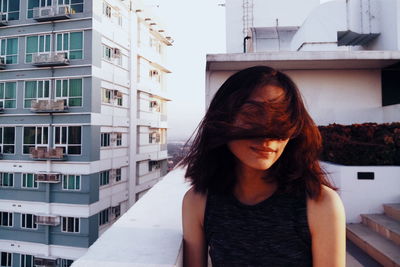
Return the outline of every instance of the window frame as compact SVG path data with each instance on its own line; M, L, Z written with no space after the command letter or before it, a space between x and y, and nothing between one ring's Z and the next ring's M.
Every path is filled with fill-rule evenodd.
M27 64L31 64L33 60L33 54L37 53L41 53L45 54L46 53L50 53L54 50L52 46L53 46L53 42L52 40L54 35L50 34L41 34L39 35L33 35L25 36L25 52L24 63ZM28 49L28 38L31 37L37 37L37 51L33 53L27 53ZM44 51L39 51L40 45L40 37L44 36L44 41L43 48L44 46ZM48 37L50 38L49 42L49 46L50 46L48 51L46 51L46 37ZM27 61L28 54L32 56L31 61Z
M1 131L0 135L0 154L16 155L16 127L0 126ZM13 128L14 130L14 134L13 138L14 142L13 144L5 144L4 141L4 135L5 133L4 128ZM13 153L5 153L4 150L4 146L13 146Z
M104 132L106 133L101 133L101 141L100 146L101 148L110 147L111 145L111 133L109 132Z
M33 267L34 265L34 257L33 255L25 254L20 254L20 261L21 267L27 267L31 266ZM26 257L30 257L31 258L30 262L32 263L28 264L27 265L27 261Z
M12 212L0 211L0 227L5 227L12 228L14 225L14 213ZM2 214L7 213L8 215L7 221L8 219L8 225L5 225L3 221L3 217L4 215Z
M122 180L122 168L117 168L115 171L115 181L118 182Z
M0 258L0 265L3 267L12 267L13 265L13 253L9 252L7 252L1 251ZM7 254L7 261L5 265L3 265L2 261L3 255L2 255L3 253Z
M20 220L20 225L22 229L32 230L36 230L38 229L38 225L36 223L36 215L32 214L25 213L21 213ZM31 217L32 215L31 219L31 223L32 227L27 227L27 223L29 219L27 218L29 214ZM25 215L25 219L24 217ZM24 225L25 223L25 227Z
M50 139L50 130L48 126L23 126L22 129L22 155L30 155L30 153L24 153L24 150L25 146L33 147L36 149L40 147L43 147L49 149L50 147L49 141ZM25 144L25 128L35 128L35 132L34 137L35 143L33 144ZM44 128L47 128L47 144L43 143L39 143L37 142L38 140L38 128L41 128L42 134L41 133L42 136L41 141L43 142L44 138Z
M16 37L12 38L0 38L0 57L5 57L5 64L8 65L15 65L19 64L19 52L18 54L19 48L19 37ZM8 43L7 45L9 39L16 39L17 41L16 50L17 48L17 53L15 54L7 54L7 50ZM7 63L7 57L13 57L15 56L16 58L16 63ZM3 40L5 40L5 46L7 46L3 49ZM5 52L5 54L3 56L1 53L2 50L6 51Z
M0 102L1 100L3 103L3 108L6 109L17 109L18 104L17 99L17 82L0 82L0 90L4 90L3 91L3 98L0 98ZM15 90L14 92L15 98L6 98L6 85L9 84L15 84ZM6 101L14 101L15 105L15 107L6 107ZM2 88L3 89L1 89L1 85L3 85Z
M14 173L10 172L0 172L0 188L13 188L14 186ZM6 173L9 177L8 178L8 183L9 183L8 185L4 185L4 176ZM9 185L10 183L11 180L11 185Z
M68 233L80 233L80 218L78 217L68 217L62 216L61 219L61 232ZM68 231L69 222L68 221L69 219L73 219L73 231ZM76 231L76 224L78 221L78 231ZM66 227L65 225L64 220L65 218L66 223ZM65 227L65 231L64 229Z
M51 79L47 79L45 80L34 80L24 81L23 100L23 109L31 109L31 107L27 107L26 105L26 101L39 100L50 100L51 98L52 81ZM36 98L27 98L26 96L26 92L27 82L36 82L35 88ZM44 96L45 87L45 83L48 82L49 86L49 88L48 97L38 97L39 90L41 89ZM43 82L43 84L42 88L39 88L39 83L42 82Z
M100 211L99 214L99 218L98 216L99 222L99 227L107 224L110 223L111 208L109 207L105 209Z
M122 133L116 133L116 146L122 146Z
M69 108L82 108L84 105L84 79L82 78L68 78L64 79L55 79L54 82L54 89L55 87L54 98L56 100L64 100L64 104ZM70 103L70 99L77 99L80 97L72 96L71 98L70 93L71 89L70 82L72 80L81 80L81 97L80 95L81 101L81 105L79 106L71 106ZM67 96L63 96L64 86L64 81L66 81L67 85ZM62 96L57 96L58 92L57 93L58 87L58 81L60 81L61 88L60 89L60 95Z
M62 190L65 191L81 191L82 176L81 175L69 174L66 174L62 175ZM74 179L73 185L74 183L74 188L68 188L69 186L69 180L70 176L73 176L73 181ZM79 178L79 179L78 183L76 182L78 176ZM66 182L67 186L67 188L64 187ZM77 186L78 184L78 188L76 188Z
M100 187L105 186L110 184L110 178L111 170L107 170L99 172L99 185Z
M58 52L62 53L62 52L66 53L68 59L71 60L83 60L85 59L84 48L85 39L84 35L84 31L69 31L67 32L58 32L54 34L55 38L55 49L52 49L56 52ZM82 33L82 48L80 49L75 49L71 50L71 33ZM77 51L81 51L82 55L82 57L80 58L70 58L70 54L71 52L75 52ZM62 49L59 50L58 47L58 40L59 36L62 36L61 43ZM65 48L65 35L68 35L68 47L67 49L63 49Z
M19 20L21 19L20 15L21 11L21 2L22 1L18 0L18 11L11 11L11 12L9 11L10 1L16 2L16 0L0 0L1 3L2 1L4 6L4 1L8 2L7 3L7 11L2 11L0 8L0 13L3 12L3 16L5 13L7 17L7 21L10 21L9 17L9 13L18 13L18 18L16 19L10 19L13 20Z
M30 189L35 190L39 189L39 184L36 180L36 178L37 174L33 173L22 173L21 176L21 188L24 189ZM28 186L28 175L32 175L32 180L33 178L32 185L33 186ZM25 182L25 187L24 185ZM24 181L25 180L27 181Z
M81 126L66 125L68 126L59 125L61 126L54 126L53 129L53 146L54 148L61 147L65 149L64 153L65 155L74 156L78 156L82 155L83 141L83 127ZM69 141L69 132L71 127L80 127L80 144L70 144ZM62 129L64 126L67 130L66 131L66 142L65 144L59 143L61 144L56 144L56 129L59 128L60 128L60 137L62 142L62 138L63 139L61 135L62 133ZM77 147L79 146L80 148L80 153L78 154L72 154L68 153L68 148L71 147Z

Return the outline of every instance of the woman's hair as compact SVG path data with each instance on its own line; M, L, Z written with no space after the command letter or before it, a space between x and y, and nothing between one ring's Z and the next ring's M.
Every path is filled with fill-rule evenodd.
M322 147L322 139L317 127L306 110L299 91L295 84L286 74L265 66L257 66L242 70L229 77L216 93L200 125L187 155L179 165L187 167L185 177L190 179L195 191L205 194L208 190L222 193L231 192L236 182L235 168L236 162L235 157L227 147L227 143L233 140L259 138L282 139L290 138L281 156L266 172L265 178L266 182L277 181L279 191L300 194L306 191L309 197L315 198L320 195L321 185L325 185L336 190L327 179L325 174L321 168L318 160ZM250 97L255 90L266 86L274 86L284 89L283 97L264 102L250 101Z

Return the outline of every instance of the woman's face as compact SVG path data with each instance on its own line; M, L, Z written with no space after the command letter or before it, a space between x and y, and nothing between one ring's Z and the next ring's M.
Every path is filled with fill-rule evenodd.
M256 170L267 170L277 161L283 152L285 147L290 139L287 139L254 138L256 139L247 139L235 140L228 142L228 147L230 150L241 163ZM284 90L276 86L268 85L263 87L262 87L255 90L250 97L249 100L259 102L273 102L282 100L284 97ZM241 126L240 120L235 122L236 126Z

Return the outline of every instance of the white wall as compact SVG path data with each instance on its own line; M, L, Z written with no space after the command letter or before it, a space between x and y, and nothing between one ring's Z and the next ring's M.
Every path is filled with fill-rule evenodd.
M254 19L253 24L254 27L265 27L276 26L276 19L278 19L279 26L300 26L311 10L318 6L320 1L318 0L305 0L301 1L295 0L282 0L278 1L274 0L253 0L254 5L253 10L253 15ZM239 53L243 52L243 11L242 6L244 1L234 0L226 0L226 29L227 53Z
M345 166L332 164L323 162L322 165L328 172L331 179L337 187L339 187L339 194L344 204L346 215L346 223L357 223L361 221L360 214L377 213L383 213L383 208L382 204L393 203L400 203L400 166ZM375 172L375 180L357 180L357 172Z
M318 125L325 125L331 123L350 124L354 123L373 122L381 123L399 121L400 115L399 113L400 105L385 107L381 107L381 77L380 70L298 70L285 72L294 80L300 90L307 108L312 117ZM228 77L234 73L230 71L213 71L208 73L209 85L206 89L206 101L207 107L216 91Z

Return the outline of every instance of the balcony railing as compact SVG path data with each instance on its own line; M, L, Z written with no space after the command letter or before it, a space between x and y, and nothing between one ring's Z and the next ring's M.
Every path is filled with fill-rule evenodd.
M63 148L61 147L51 148L49 149L45 147L39 147L37 148L31 148L30 150L31 158L35 160L66 160L66 156L63 152Z
M67 5L55 5L57 6L40 7L34 8L33 11L33 18L37 21L48 21L65 19L69 19L70 18L70 14L71 8Z
M31 105L31 111L37 113L43 113L68 112L68 108L65 104L64 100L52 100L48 99L50 100L32 100Z
M36 176L35 180L36 182L53 183L59 183L61 180L61 174L57 173L37 173Z
M7 26L8 24L8 13L4 13L0 12L0 26Z
M0 57L0 70L4 70L6 67L6 62L5 57Z
M33 54L32 60L32 64L35 66L41 67L52 66L58 66L69 65L70 62L65 52L48 52L44 53L39 53Z
M118 220L91 246L86 254L72 264L72 267L124 266L140 266L144 267L157 266L170 267L174 266L178 267L182 267L182 246L181 205L183 196L189 187L189 184L184 182L184 170L179 169L171 172L152 188L138 201Z

